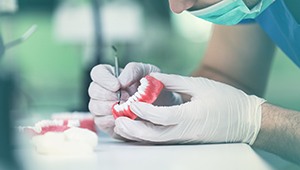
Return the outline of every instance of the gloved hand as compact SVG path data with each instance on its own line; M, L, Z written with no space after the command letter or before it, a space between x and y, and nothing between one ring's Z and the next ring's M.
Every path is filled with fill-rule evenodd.
M91 72L91 77L93 81L90 85L88 92L90 97L89 108L90 112L95 115L95 122L99 129L104 132L109 134L115 138L122 139L114 133L113 129L115 125L114 123L114 119L112 115L112 106L118 101L116 92L121 88L121 102L125 102L128 98L136 92L139 85L139 80L143 77L147 75L152 72L159 72L160 70L155 66L149 64L137 63L133 62L128 64L127 64L123 70L122 69L120 75L117 79L114 75L114 67L107 65L99 65L94 67ZM156 101L156 104L166 105L170 105L175 104L181 102L180 98L175 94L168 92L162 92Z
M137 141L155 143L208 143L239 142L253 144L260 129L261 117L261 104L266 101L253 95L249 96L242 91L228 85L201 77L197 78L187 77L157 73L151 73L150 75L161 81L167 90L186 94L192 97L190 101L180 105L165 107L154 106L150 104L140 102L132 103L130 109L143 120L132 120L125 117L120 117L116 119L114 131L118 134L128 139Z

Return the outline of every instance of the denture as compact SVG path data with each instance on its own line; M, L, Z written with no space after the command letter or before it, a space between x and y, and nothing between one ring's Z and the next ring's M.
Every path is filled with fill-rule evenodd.
M84 128L80 128L80 125L69 122L62 120L43 120L38 122L32 127L19 127L19 130L25 135L24 137L28 138L30 143L33 147L36 152L40 154L47 155L73 155L78 154L76 155L91 153L93 152L98 143L98 137L96 133L88 129Z
M65 125L82 128L90 130L94 132L96 132L96 127L94 122L94 118L92 114L88 113L75 112L71 113L67 112L66 113L62 113L52 114L51 118L53 119L51 120L63 120Z
M71 127L66 124L65 124L63 120L43 120L38 122L33 126L21 127L20 126L20 131L22 131L31 136L43 135L48 132L63 132Z
M160 81L149 75L146 76L140 80L140 85L138 88L136 93L130 97L129 97L127 101L121 104L115 103L112 108L112 112L115 119L119 117L123 116L127 117L131 119L136 119L137 117L130 109L130 105L134 102L141 102L152 103L156 100L164 86Z
M75 127L85 129L87 129L91 131L96 132L94 121L92 116L87 114L83 115L84 114L60 114L56 114L52 115L52 120L42 120L38 122L33 126L19 127L19 130L25 132L25 133L31 135L29 136L43 135L48 132L63 132L69 129L70 128Z

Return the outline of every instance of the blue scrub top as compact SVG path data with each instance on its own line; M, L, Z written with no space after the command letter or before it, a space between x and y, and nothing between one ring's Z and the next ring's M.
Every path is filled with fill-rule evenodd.
M300 68L300 25L293 16L285 4L284 0L274 0L276 1L255 19L255 20L261 27L285 54Z

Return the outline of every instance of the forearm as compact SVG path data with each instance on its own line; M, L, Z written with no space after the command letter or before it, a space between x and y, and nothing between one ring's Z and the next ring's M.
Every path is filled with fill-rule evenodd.
M241 24L243 25L231 26L225 26L215 25L213 29L213 33L202 61L199 65L198 69L193 72L193 76L201 76L228 84L242 90L248 94L254 94L258 96L263 96L267 82L270 69L275 50L274 44L257 24Z
M254 94L260 96L261 96L264 94L265 84L267 83L265 83L259 87L254 87L250 84L245 83L244 81L239 78L235 76L230 73L226 72L215 67L210 65L205 65L207 64L203 63L200 68L200 69L196 71L191 75L195 76L199 76L208 78L214 80L230 85L243 91L248 94Z
M300 165L300 112L285 109L271 105L271 104L266 103L262 105L262 120L261 129L255 142L252 146L271 152L284 158Z

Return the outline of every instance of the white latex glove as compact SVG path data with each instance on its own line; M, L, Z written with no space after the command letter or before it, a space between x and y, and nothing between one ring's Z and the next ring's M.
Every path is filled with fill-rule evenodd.
M112 115L112 106L118 101L116 92L120 89L122 89L121 94L123 103L132 95L136 92L139 85L139 80L145 76L152 72L159 72L160 70L155 66L149 64L137 63L133 62L128 64L127 64L121 72L119 77L117 79L114 75L114 67L107 65L99 65L94 67L91 72L91 77L93 81L90 85L88 92L90 97L89 108L90 112L95 115L95 122L98 128L102 131L111 135L112 137L119 138L119 136L114 133L113 129L115 125L113 116ZM161 102L161 104L166 105L170 105L180 101L173 93L163 91L156 102L165 101L167 102Z
M131 120L125 117L120 117L116 119L114 132L128 139L137 141L155 143L208 143L239 142L253 144L260 129L261 119L261 104L266 101L253 95L249 96L242 91L228 85L201 77L197 78L187 77L157 73L152 73L151 75L162 82L167 90L178 92L192 96L191 101L180 105L165 107L154 106L150 104L139 102L133 103L130 107L135 114L144 120Z

